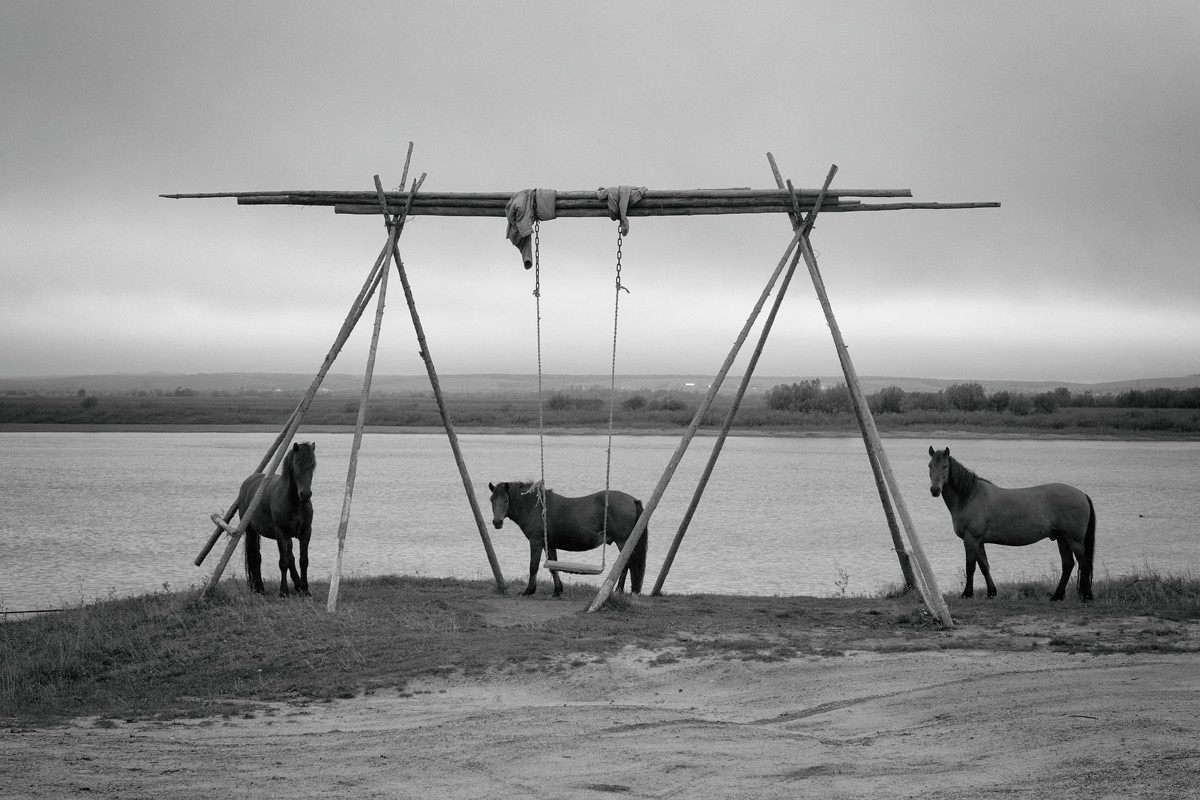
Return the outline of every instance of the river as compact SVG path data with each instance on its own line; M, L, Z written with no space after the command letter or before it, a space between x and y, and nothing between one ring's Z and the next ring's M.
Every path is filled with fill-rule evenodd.
M0 610L18 611L61 607L108 597L202 585L216 563L223 541L199 569L192 562L212 530L209 513L224 511L275 438L267 433L38 432L0 434ZM861 438L740 436L729 439L665 584L664 591L816 596L871 593L901 579ZM927 446L948 446L963 464L1004 487L1063 480L1091 495L1098 515L1096 577L1149 570L1190 575L1200 561L1200 442L940 438L885 438L885 447L942 592L961 591L964 556L943 503L928 493ZM491 572L445 435L432 433L366 434L360 455L344 559L344 576L401 574L488 579ZM506 579L526 578L529 545L513 523L492 530L487 483L538 477L539 441L535 434L464 433L459 441ZM297 439L316 441L318 457L310 580L326 581L332 573L352 435L302 432ZM550 435L544 442L547 485L568 496L603 489L607 440L603 435ZM715 439L703 435L695 439L651 520L647 590L652 585ZM647 501L680 440L672 435L621 435L613 440L612 485ZM1058 575L1057 546L1046 541L1026 548L989 547L993 574L998 580ZM268 541L263 574L272 593L278 576ZM616 548L570 557L612 564ZM240 553L225 574L241 575ZM598 578L564 577L596 583Z

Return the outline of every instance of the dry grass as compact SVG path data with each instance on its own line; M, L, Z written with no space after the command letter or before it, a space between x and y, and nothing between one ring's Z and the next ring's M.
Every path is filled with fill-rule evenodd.
M917 650L953 647L1003 647L990 637L1016 617L1058 622L1134 616L1179 622L1200 620L1200 580L1142 574L1097 581L1095 603L1047 603L1053 580L1002 585L999 601L950 599L952 614L973 635L949 637L911 595L833 598L694 595L619 598L597 614L583 613L596 588L585 584L568 585L564 599L501 597L490 582L398 577L345 580L337 615L325 612L326 585L314 585L314 598L284 600L250 594L241 581L226 581L213 599L200 600L194 592L168 592L108 601L0 624L0 719L42 722L87 715L115 718L215 716L245 713L257 703L280 701L324 701L384 688L403 690L411 680L429 675L568 670L631 646L655 651L661 664L682 658L787 659L799 656L835 656L850 649ZM1170 649L1172 642L1161 636L1109 644L1120 651ZM491 617L498 604L513 618L499 624ZM1078 649L1078 642L1063 641L1062 648ZM514 581L508 593L515 596L521 585Z

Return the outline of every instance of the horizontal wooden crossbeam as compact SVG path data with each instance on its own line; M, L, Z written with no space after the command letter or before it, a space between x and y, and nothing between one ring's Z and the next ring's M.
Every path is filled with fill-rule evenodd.
M627 217L774 213L793 213L796 209L789 191L774 189L760 190L736 188L711 190L647 190L640 201L628 207ZM336 213L377 215L381 213L378 195L374 192L291 190L277 191L165 194L160 196L171 199L234 198L240 205L296 205L333 207ZM409 192L385 192L389 213L398 214L408 207L408 215L504 217L506 204L515 193L497 192L486 193L422 192L409 197ZM861 198L905 198L913 196L910 189L847 189L828 193L822 205L822 212L999 207L999 202L944 203L914 202L863 203ZM556 194L556 217L610 217L608 202L594 191L563 191ZM801 211L809 211L819 192L815 190L798 190Z

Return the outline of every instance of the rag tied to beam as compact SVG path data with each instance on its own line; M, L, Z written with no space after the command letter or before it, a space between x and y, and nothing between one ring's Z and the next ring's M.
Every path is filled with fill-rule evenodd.
M532 236L536 222L554 220L557 216L557 192L552 189L533 188L520 191L513 195L505 205L505 216L507 220L506 235L510 242L521 251L524 266L527 270L533 265ZM617 187L601 187L596 192L596 199L606 202L610 218L620 223L620 235L627 235L629 231L628 211L630 206L639 203L648 191L645 187L622 185Z

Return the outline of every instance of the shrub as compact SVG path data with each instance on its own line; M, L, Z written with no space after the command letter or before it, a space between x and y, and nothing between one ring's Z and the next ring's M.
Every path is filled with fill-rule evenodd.
M1058 410L1059 402L1059 396L1052 392L1045 392L1035 395L1032 400L1033 406L1037 411L1044 413L1053 413Z
M809 380L789 385L781 384L774 387L767 392L765 399L768 407L774 410L789 411L812 410L815 402L821 393L821 384L819 378L814 378Z
M1025 416L1031 413L1033 409L1033 402L1027 395L1021 394L1011 396L1008 407L1009 411L1018 416Z
M954 408L965 411L975 411L983 409L987 403L986 392L980 383L969 383L952 385L945 390L945 396L948 403Z
M687 408L686 403L680 399L669 396L651 405L651 410L674 411L681 411Z
M873 395L868 404L874 413L902 413L904 409L904 402L905 392L895 385L886 387Z

